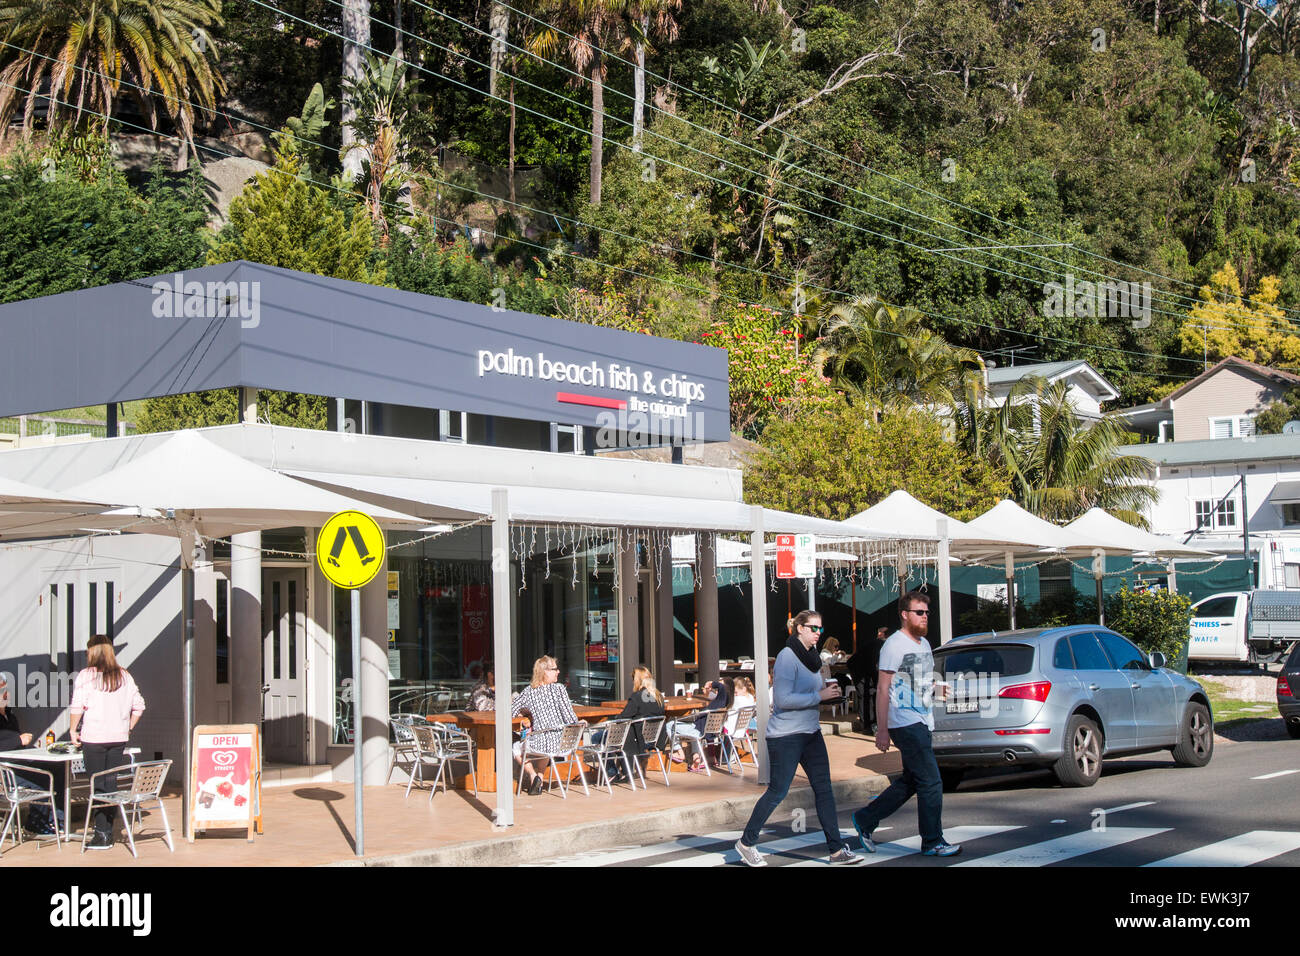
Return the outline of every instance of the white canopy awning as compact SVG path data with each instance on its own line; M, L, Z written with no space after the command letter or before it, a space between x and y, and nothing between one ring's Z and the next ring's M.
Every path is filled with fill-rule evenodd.
M1171 539L1155 535L1127 523L1098 508L1094 508L1065 527L1094 539L1106 540L1111 546L1129 553L1148 554L1161 559L1186 558L1211 558L1216 556L1211 552L1188 546Z
M947 516L941 512L924 504L904 490L899 489L893 492L879 503L853 516L848 522L856 526L865 526L902 538L915 538L936 535L938 519L947 520L947 531L954 552L964 549L977 548L984 551L995 551L1006 546L1036 550L1040 547L1035 541L1016 537L1007 531L985 532L973 530L969 524Z
M360 502L281 475L223 449L192 432L179 432L156 448L104 474L66 490L68 497L105 501L174 519L146 522L130 529L137 532L176 535L178 524L204 537L223 537L233 533L277 527L312 526L341 511L362 508L382 525L421 526L423 519L384 508L368 507Z
M1012 554L1019 557L1040 553L1044 551L1075 555L1091 554L1098 549L1111 554L1131 554L1129 549L1117 548L1098 538L1055 525L1030 513L1011 500L1003 500L967 524L968 531L981 536L1009 538L1032 543L1016 547L980 546L953 548L954 552L967 559L990 554Z
M507 493L510 521L525 523L579 524L595 527L620 527L733 532L752 531L752 507L739 501L682 498L657 495L451 481L374 475L294 471L287 473L321 487L437 520L474 517L491 514L491 491L503 486ZM809 533L832 538L849 535L842 523L763 508L764 533ZM855 536L879 541L893 536L871 532L855 532Z

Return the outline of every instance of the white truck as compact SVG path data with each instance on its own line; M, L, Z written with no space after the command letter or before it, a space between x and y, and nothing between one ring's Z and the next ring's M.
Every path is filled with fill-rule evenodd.
M1275 663L1300 636L1300 590L1255 590L1214 594L1193 605L1188 660L1245 662L1256 664Z

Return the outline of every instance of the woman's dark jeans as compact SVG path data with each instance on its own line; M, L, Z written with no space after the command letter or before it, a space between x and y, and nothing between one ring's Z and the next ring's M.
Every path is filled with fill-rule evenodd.
M840 836L836 807L829 774L829 760L824 740L820 732L801 734L793 734L767 738L769 769L769 786L755 806L742 837L742 842L747 846L755 846L762 827L787 794L797 767L801 764L814 791L816 811L826 838L828 851L833 854L845 845Z
M86 772L88 777L104 770L128 764L124 752L126 741L114 743L93 743L82 740L82 754ZM95 832L111 839L114 819L117 812L113 807L96 808L94 815L94 826ZM106 775L95 780L95 793L111 792L117 789L116 776Z

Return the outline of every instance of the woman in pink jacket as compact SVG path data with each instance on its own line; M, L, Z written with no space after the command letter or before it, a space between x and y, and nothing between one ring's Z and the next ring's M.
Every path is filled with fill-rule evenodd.
M117 661L110 637L97 634L88 641L87 667L77 674L70 709L71 738L74 744L80 744L87 775L126 764L124 751L129 735L145 709L145 703L131 675ZM108 808L96 810L94 822L95 833L88 846L93 849L109 849L113 844L112 830L114 817ZM114 777L107 775L96 780L96 792L108 792L115 789Z

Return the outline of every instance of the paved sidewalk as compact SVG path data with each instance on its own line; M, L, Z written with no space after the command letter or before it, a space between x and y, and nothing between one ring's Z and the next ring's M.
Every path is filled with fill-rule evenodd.
M165 800L177 852L170 854L159 835L161 817L147 813L135 861L121 842L110 851L81 853L78 842L56 850L52 843L4 848L3 865L55 867L154 866L470 865L506 865L634 841L704 832L742 825L762 791L751 768L744 775L675 773L666 789L661 775L647 776L648 791L615 787L614 794L593 787L589 798L579 788L563 801L557 793L516 797L514 827L496 831L490 822L496 795L460 791L438 792L430 803L427 791L412 790L408 800L401 785L365 789L366 855L360 861L354 855L352 837L354 810L351 784L330 783L270 788L263 791L265 833L248 844L243 830L215 831L190 845L180 838L180 796ZM887 786L886 775L902 768L897 751L881 756L870 738L854 735L826 737L839 808L857 805ZM800 774L782 810L813 806L811 791Z

